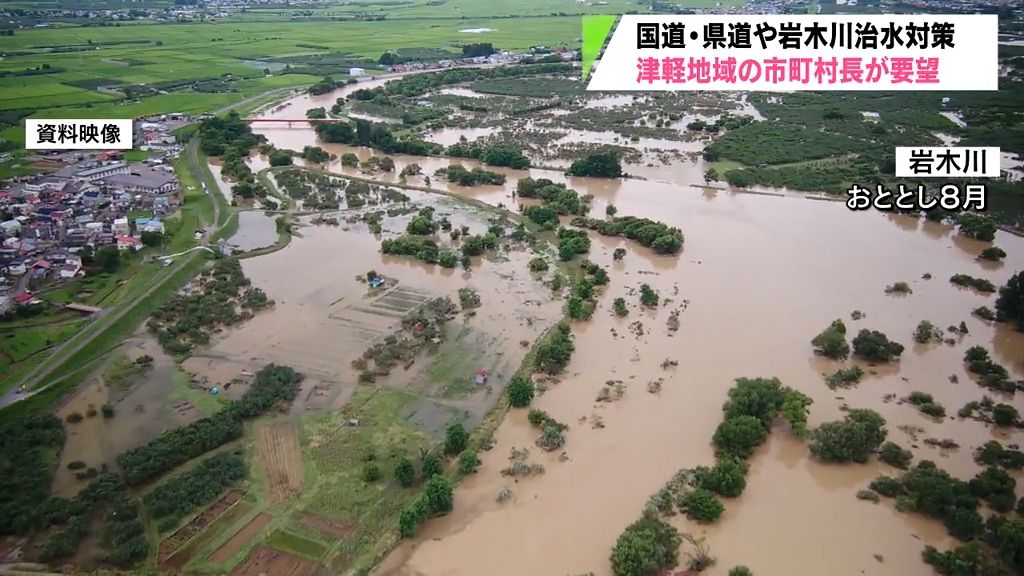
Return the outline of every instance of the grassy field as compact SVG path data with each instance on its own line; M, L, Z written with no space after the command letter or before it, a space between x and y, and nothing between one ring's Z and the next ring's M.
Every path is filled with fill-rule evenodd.
M66 324L56 327L31 330L21 330L0 334L0 352L15 363L23 361L43 350L61 342L79 330L84 325L85 321L70 324Z
M196 408L203 417L211 416L229 403L229 399L223 396L215 396L204 390L200 390L187 386L192 376L178 369L173 376L173 387L168 397L169 401L173 404L181 400L186 400Z
M430 439L400 417L402 410L414 397L407 393L393 390L359 387L341 413L325 413L313 417L303 425L304 456L314 463L317 477L317 488L308 498L303 509L311 513L321 514L342 525L354 528L353 536L340 542L332 565L339 571L372 564L380 554L389 549L397 535L397 516L402 507L415 496L415 489L402 489L393 480L393 466L401 456L407 456L415 460L421 448L430 447ZM381 468L381 478L374 483L365 482L361 476L362 466L371 459ZM359 426L351 427L344 424L350 417L359 420Z
M315 539L284 529L278 529L267 539L266 544L274 548L295 554L295 555L319 562L323 561L328 549L327 545Z
M94 28L28 29L10 37L0 37L0 51L19 53L0 60L0 70L12 73L0 79L0 110L30 109L36 117L62 117L72 112L79 117L132 117L163 112L196 112L216 109L268 90L312 84L320 77L306 74L284 74L265 77L261 60L311 55L343 54L376 61L384 51L402 48L436 48L458 52L462 43L488 41L500 48L524 49L536 44L578 43L580 24L578 16L549 16L553 13L588 11L591 7L577 7L568 1L530 0L523 6L515 5L516 14L531 18L475 19L484 16L501 16L511 10L486 3L453 2L440 7L428 7L421 1L408 8L387 8L389 22L342 22L325 20L292 20L275 11L255 11L240 21L186 24L153 24L129 23L116 27ZM170 93L145 96L136 101L121 101L121 96L108 92L110 86L127 85L159 87L163 84L224 78L229 75L230 92L177 91L188 87L169 87ZM426 12L446 18L425 25L410 19ZM92 50L49 52L46 47L87 46L92 43ZM48 65L51 73L24 75L24 70ZM602 9L619 10L632 6L620 0ZM337 7L339 12L367 9L354 5ZM332 73L344 74L348 69L339 65ZM460 32L474 29L490 29L484 33ZM107 44L103 42L139 42L128 44Z
M252 508L249 515L266 514L272 517L266 529L248 541L226 561L214 562L210 557L243 522L234 522L232 530L225 526L220 534L203 534L204 548L186 568L199 573L227 571L239 563L257 546L266 545L331 567L336 574L358 567L369 567L397 541L397 517L401 508L417 494L418 488L400 488L393 478L393 465L401 455L417 459L421 448L429 448L432 441L399 416L403 408L414 399L412 395L394 390L359 387L343 411L311 414L298 421L304 476L302 490L289 500L275 504L268 498L268 482L258 450L257 431L282 419L264 418L247 427L244 442L249 475L243 485ZM351 532L346 538L302 522L307 515L317 516L324 525ZM362 478L363 465L372 459L380 467L381 477L369 483ZM347 426L348 419L359 419L359 426ZM182 387L176 385L174 397ZM199 407L206 413L210 406Z

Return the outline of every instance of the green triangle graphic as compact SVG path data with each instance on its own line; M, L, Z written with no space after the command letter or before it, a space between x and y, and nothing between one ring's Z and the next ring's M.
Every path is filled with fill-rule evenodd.
M593 64L600 52L617 18L615 15L590 15L582 17L582 49L583 79L586 80Z

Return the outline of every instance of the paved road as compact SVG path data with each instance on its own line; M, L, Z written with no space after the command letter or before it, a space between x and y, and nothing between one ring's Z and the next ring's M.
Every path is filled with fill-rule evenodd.
M127 298L117 304L98 313L91 323L67 340L56 346L45 360L27 373L6 393L0 397L0 407L6 406L48 389L56 380L40 385L40 383L48 377L68 359L87 345L93 338L109 328L165 284L170 278L197 256L194 252L169 267L148 286L145 291L137 296ZM22 387L27 388L26 392L18 392Z
M192 252L179 259L171 266L163 270L146 288L140 295L130 296L95 315L91 323L67 340L54 347L49 355L44 361L22 376L7 393L0 396L0 408L22 400L45 390L58 381L55 380L39 385L65 362L88 344L92 339L108 329L136 307L140 303L145 301L183 268L197 257L200 252ZM214 211L212 223L200 222L208 232L202 244L219 229L220 202L213 200ZM187 149L189 163L193 171L199 179L203 180L203 173L200 169L196 143L192 141ZM218 194L219 190L210 190L210 194ZM18 392L23 387L28 391Z

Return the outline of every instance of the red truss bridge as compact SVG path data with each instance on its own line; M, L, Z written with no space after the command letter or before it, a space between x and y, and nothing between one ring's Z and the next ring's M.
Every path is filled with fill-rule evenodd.
M287 124L300 123L312 124L325 123L331 123L344 122L344 119L328 118L246 118L242 120L247 123L283 123Z

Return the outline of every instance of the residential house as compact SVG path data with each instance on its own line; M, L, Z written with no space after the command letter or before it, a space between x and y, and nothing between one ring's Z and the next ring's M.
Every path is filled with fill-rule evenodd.
M33 278L39 279L44 278L49 274L53 264L49 261L44 259L40 259L33 264L31 268Z
M96 206L103 202L105 198L102 192L97 190L84 193L81 198L83 206L90 207Z
M133 205L134 201L134 197L132 194L125 192L117 195L113 198L114 205L119 208L129 208Z
M67 179L54 176L49 176L30 182L25 182L21 188L24 196L36 196L46 191L61 191L70 183Z
M27 291L17 295L13 299L13 301L16 305L21 306L27 305L33 303L34 297L31 293Z
M131 227L127 217L121 217L119 218L115 218L112 225L112 230L115 235L126 236L131 234Z
M73 260L69 259L62 266L59 271L59 279L72 279L80 275L82 268L80 259Z
M116 239L118 249L122 250L126 250L130 249L135 250L139 250L142 248L142 244L140 240L131 236L118 236Z
M112 232L107 231L103 231L96 234L92 243L96 246L103 246L112 244L115 242L115 238Z
M18 220L12 219L6 221L0 222L0 232L3 236L8 237L16 236L20 233L22 226Z
M154 198L153 207L154 212L158 214L165 214L171 211L171 207L170 202L168 198L164 196L159 196Z
M85 245L88 243L90 235L90 231L84 228L76 228L68 230L65 236L65 242L68 246L75 247L80 247Z
M24 262L19 261L15 262L11 262L8 266L7 273L11 276L20 276L24 275L27 271L26 267Z
M54 229L51 223L47 222L37 221L29 225L29 227L23 232L23 238L29 238L44 242L52 242L55 238Z
M134 221L136 232L140 234L144 232L155 232L160 234L164 234L164 227L163 222L156 218L139 218Z

